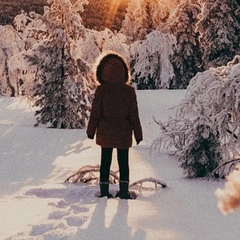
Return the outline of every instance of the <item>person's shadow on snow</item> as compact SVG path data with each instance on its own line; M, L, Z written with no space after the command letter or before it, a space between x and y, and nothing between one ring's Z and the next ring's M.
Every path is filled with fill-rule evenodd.
M117 211L114 216L109 226L106 226L107 217L109 217L105 215L106 211L107 204L112 204L107 202L107 199L99 199L94 212L92 216L91 221L86 229L80 229L76 235L76 239L87 240L91 239L92 240L112 239L117 240L129 240L127 239L136 240L142 240L146 239L146 235L143 230L139 229L135 232L132 232L132 228L128 224L128 218L129 208L127 200L115 200L118 201ZM114 199L109 201L115 201Z

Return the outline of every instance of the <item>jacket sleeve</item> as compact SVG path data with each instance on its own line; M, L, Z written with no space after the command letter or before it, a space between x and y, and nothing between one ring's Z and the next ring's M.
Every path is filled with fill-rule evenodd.
M93 101L92 106L90 117L87 129L87 135L93 138L96 132L96 130L98 126L102 116L102 97L101 92L99 88L100 87L98 87L95 92L95 97Z
M138 107L137 101L136 94L134 89L132 89L131 100L129 112L129 116L131 127L133 131L135 139L141 141L143 138L141 123L140 123Z

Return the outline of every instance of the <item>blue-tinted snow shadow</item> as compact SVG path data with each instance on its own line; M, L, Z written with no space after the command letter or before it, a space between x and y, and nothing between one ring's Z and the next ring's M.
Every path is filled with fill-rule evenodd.
M22 195L18 198L22 199L27 198L33 201L41 199L45 202L47 201L50 207L48 213L48 217L45 222L41 222L37 224L33 224L28 231L20 232L16 235L8 239L9 240L13 238L20 239L30 239L34 238L49 239L72 239L72 231L69 231L70 228L79 228L88 220L89 210L96 203L97 199L95 195L98 190L98 186L79 183L80 184L59 184L55 187L50 188L42 187L43 188L34 187L28 190ZM61 238L58 237L60 232Z
M85 130L65 130L42 128L36 128L32 126L19 126L8 124L0 125L0 162L1 166L0 171L0 195L13 193L22 187L29 185L35 185L43 183L49 174L51 174L55 166L53 164L57 157L62 156L66 157L66 162L69 154L75 153L77 154L87 149L83 145L83 140L85 137ZM63 180L67 176L63 176Z
M39 237L43 239L56 239L57 237L56 232L58 229L62 239L79 239L83 240L96 239L140 240L146 239L146 234L141 228L133 232L131 227L128 223L129 211L129 202L126 200L101 198L97 198L95 194L99 194L99 186L80 183L78 184L65 184L61 187L57 188L36 188L30 189L21 197L30 197L34 201L35 198L40 199L49 199L49 205L51 205L52 209L49 213L48 220L44 223L33 225L27 235L23 232L16 235L15 238L28 237ZM110 222L109 226L106 226L107 217L113 217ZM68 231L71 227L75 228L78 232ZM111 212L111 211L115 211L115 215ZM132 202L136 200L128 200ZM91 209L94 209L93 213Z
M139 229L133 233L131 226L128 225L128 217L129 211L128 201L135 201L133 200L108 200L105 198L103 199L99 199L96 206L94 213L92 214L90 223L86 229L79 229L79 230L74 237L76 239L86 240L91 239L105 239L138 240L142 240L146 239L146 233L141 229ZM109 201L117 201L117 210L109 226L106 226L106 219L108 215L106 215L106 208Z

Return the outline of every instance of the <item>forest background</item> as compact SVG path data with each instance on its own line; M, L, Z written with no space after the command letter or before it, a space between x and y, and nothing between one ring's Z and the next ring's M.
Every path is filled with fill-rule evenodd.
M171 119L166 125L156 120L163 133L160 138L156 140L153 146L158 149L164 144L174 148L181 165L190 177L202 177L209 174L215 177L224 177L240 160L239 156L240 106L239 82L240 68L240 1L236 0L227 1L199 0L174 0L170 2L165 0L134 0L114 2L109 0L103 1L72 1L71 7L68 1L52 1L53 6L46 1L39 1L35 4L30 1L10 1L2 0L0 4L1 8L0 31L2 35L7 34L5 38L0 38L0 95L29 95L35 106L40 108L35 112L38 116L36 125L43 124L53 128L84 128L88 118L93 87L91 85L92 77L89 70L98 54L106 50L117 50L129 60L132 71L132 84L138 89L188 89L185 99L180 107L175 119ZM24 60L37 68L31 68L23 64ZM78 2L80 11L75 11L73 5Z
M93 28L96 30L102 30L106 28L106 27L112 30L120 30L124 17L129 0L123 0L118 7L117 13L114 18L112 22L106 22L108 12L111 5L112 0L99 0L97 1L93 0L89 0L89 4L85 6L82 16L83 21L86 28ZM34 11L37 13L43 14L43 7L49 5L47 0L38 0L34 1L28 0L17 0L13 1L9 0L0 0L0 25L12 24L15 17L22 12L20 11L23 10L26 12ZM76 2L76 0L71 0L72 3Z
M116 2L108 0L92 1L82 0L74 1L63 0L45 1L13 1L2 0L0 33L5 37L0 39L0 95L21 96L27 96L31 101L33 105L40 109L36 111L37 119L36 126L43 124L53 128L84 128L88 119L92 99L93 91L96 86L92 72L96 58L103 52L110 50L119 52L129 61L132 72L131 84L138 89L188 89L185 100L179 110L180 114L166 125L159 123L164 137L157 140L155 145L161 146L163 141L175 147L180 155L180 160L190 176L204 176L226 161L238 160L239 109L238 81L240 41L240 1L234 0L228 1L198 0L174 0L170 2L165 0L125 0ZM202 159L203 170L198 163L192 170L189 166ZM205 131L209 132L209 140L202 136ZM205 147L198 147L199 140L204 141L200 145Z

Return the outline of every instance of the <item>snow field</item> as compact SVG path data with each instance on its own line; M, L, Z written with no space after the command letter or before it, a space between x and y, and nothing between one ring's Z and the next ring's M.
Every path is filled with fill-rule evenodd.
M97 184L67 184L63 181L71 174L86 164L94 165L99 164L100 154L100 148L92 141L86 137L85 130L70 130L48 129L44 127L32 127L35 122L33 109L29 109L24 100L4 97L0 98L0 164L0 220L1 230L0 239L17 240L23 239L32 240L52 240L67 239L96 240L100 239L133 240L235 240L240 238L240 232L237 224L240 216L238 211L226 216L222 215L217 206L217 200L214 194L217 188L223 188L224 181L217 182L195 179L189 179L183 176L182 170L178 166L177 160L172 156L167 155L166 151L150 153L150 146L160 132L152 117L165 121L174 111L174 107L184 98L185 90L168 91L164 90L157 91L137 91L140 115L143 127L144 141L138 146L134 145L130 150L130 176L131 182L147 177L156 177L166 182L168 187L164 189L160 188L140 191L133 189L139 194L137 200L99 199L94 196L100 191ZM117 170L116 152L114 153L112 169ZM118 185L111 185L110 189L114 194L118 189Z

